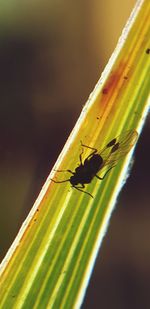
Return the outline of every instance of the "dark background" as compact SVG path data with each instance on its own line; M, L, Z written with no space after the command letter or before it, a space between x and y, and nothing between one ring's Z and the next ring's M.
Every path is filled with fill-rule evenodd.
M101 0L72 1L66 0L40 1L2 1L1 3L0 18L0 195L1 199L0 232L0 258L3 258L13 240L39 192L80 113L83 106L99 77L116 45L118 39L135 2L130 0ZM149 223L150 219L149 176L149 164L150 152L149 145L150 121L148 118L137 147L135 155L135 161L131 176L123 189L112 217L108 231L103 243L87 292L83 307L85 309L93 308L137 309L150 308L149 284L150 276L150 258Z

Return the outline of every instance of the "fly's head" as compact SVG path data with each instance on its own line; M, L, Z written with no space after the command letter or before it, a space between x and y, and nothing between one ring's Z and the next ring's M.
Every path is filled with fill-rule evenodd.
M70 177L70 183L74 186L76 186L79 182L76 176L77 175L74 175Z

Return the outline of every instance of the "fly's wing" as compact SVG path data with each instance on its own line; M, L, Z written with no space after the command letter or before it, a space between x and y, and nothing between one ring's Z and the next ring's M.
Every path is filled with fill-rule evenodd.
M127 131L123 133L109 142L106 146L100 153L100 154L103 159L103 166L102 168L106 167L105 166L110 167L114 165L116 165L116 163L128 153L135 143L137 139L138 135L138 133L134 130L130 131Z

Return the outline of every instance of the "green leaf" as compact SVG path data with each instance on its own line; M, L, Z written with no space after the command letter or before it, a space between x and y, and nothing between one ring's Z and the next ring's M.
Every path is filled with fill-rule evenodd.
M148 73L150 64L149 60L150 56L149 27L150 1L138 1L125 28L115 51L88 101L84 107L79 119L43 188L36 202L24 223L16 239L12 245L1 265L0 298L0 308L78 308L82 301L95 260L98 251L107 227L110 216L115 204L116 198L122 186L127 173L129 163L137 137L136 132L140 133L149 107L148 101L149 83ZM69 172L60 173L53 170L71 169L73 172L80 162L79 158L83 147L82 161L91 154L92 150L81 146L80 140L85 145L95 148L104 160L104 167L100 169L98 175L102 178L109 167L115 165L102 181L95 177L85 188L94 198L71 187L70 182L54 183L51 178L56 181L61 181L71 178ZM109 149L106 145L117 136L119 141L119 149L110 154Z

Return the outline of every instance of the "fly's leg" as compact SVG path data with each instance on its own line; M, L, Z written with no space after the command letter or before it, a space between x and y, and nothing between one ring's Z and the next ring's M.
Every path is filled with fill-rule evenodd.
M72 171L68 169L69 170L55 170L53 171L60 172L68 172L74 175L74 171L73 173Z
M85 159L88 159L94 155L96 152L97 154L97 149L83 144L81 140L81 146L89 149L93 150L92 153Z
M56 181L52 179L49 179L55 183L62 183L70 181L70 179L68 179L61 181Z
M83 165L82 160L82 155L84 151L82 148L82 151L80 155L79 154L80 161L80 165Z
M103 180L106 176L109 171L114 167L115 167L115 165L111 167L106 171L106 172L103 177L99 177L96 173L95 178L96 176L99 180Z
M88 148L95 151L93 152L96 153L97 151L97 149L86 145L82 143L82 140L81 142L81 146Z
M75 173L70 170L56 170L54 171L61 172L69 172L74 175L74 174ZM56 181L52 179L51 180L56 183L61 183L65 182L70 181L70 178L62 181Z
M83 183L80 187L75 186L71 186L76 189L77 189L77 190L87 194L91 197L93 198L92 194L91 194L88 192L81 189L86 187L84 185Z

